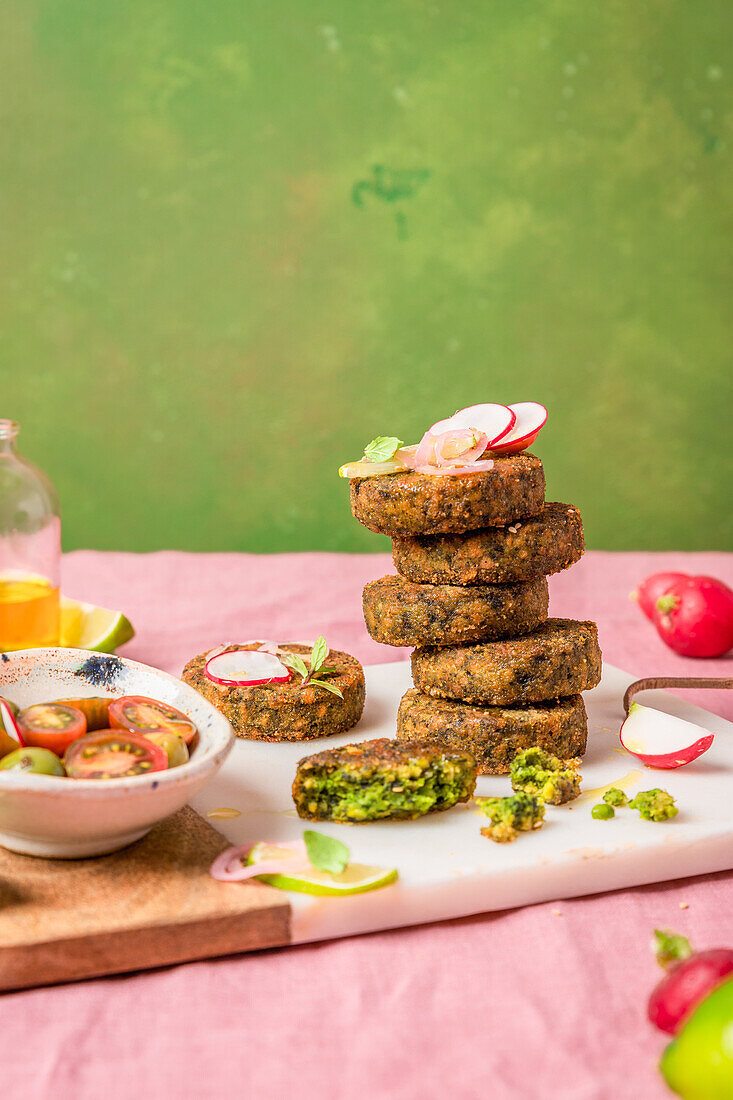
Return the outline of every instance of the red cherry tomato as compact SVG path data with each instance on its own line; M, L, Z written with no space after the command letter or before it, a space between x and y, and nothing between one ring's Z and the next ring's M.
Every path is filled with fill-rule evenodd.
M75 706L58 703L39 703L31 706L22 711L18 717L18 725L26 745L45 748L61 756L72 742L84 736L87 728L85 715Z
M151 698L139 696L123 696L113 701L109 707L110 726L128 730L144 737L150 733L176 733L187 745L192 741L197 731L195 724L184 714L174 707Z
M64 764L69 777L77 779L115 779L147 774L168 769L168 758L164 749L137 734L117 729L107 729L88 734L70 745L64 757Z

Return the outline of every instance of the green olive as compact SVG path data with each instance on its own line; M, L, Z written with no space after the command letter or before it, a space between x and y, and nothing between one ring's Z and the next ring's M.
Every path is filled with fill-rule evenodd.
M0 759L0 769L58 776L66 776L66 771L58 756L50 750L39 747L25 747L16 749Z
M187 746L181 737L175 733L165 732L153 732L145 734L146 739L154 743L164 749L168 757L168 769L173 768L184 764L188 761L189 757Z

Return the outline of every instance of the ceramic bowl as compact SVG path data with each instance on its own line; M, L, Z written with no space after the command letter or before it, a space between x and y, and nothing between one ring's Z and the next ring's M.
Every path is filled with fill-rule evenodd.
M193 689L167 673L125 658L66 648L42 648L2 654L0 662L0 694L23 708L33 703L71 697L143 695L171 704L193 719L199 731L198 742L188 763L167 771L111 780L81 780L0 770L0 845L19 853L54 858L78 858L109 853L140 839L158 822L182 808L220 768L234 744L234 731L221 713Z

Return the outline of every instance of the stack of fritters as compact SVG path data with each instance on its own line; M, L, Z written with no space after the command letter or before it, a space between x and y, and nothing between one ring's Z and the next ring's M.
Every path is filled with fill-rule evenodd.
M480 774L506 773L516 752L536 745L562 758L581 756L586 748L587 720L580 692L598 684L602 664L595 623L547 618L548 600L547 576L575 564L585 550L580 513L570 505L544 502L544 474L540 460L528 452L511 456L497 456L491 471L454 477L407 473L351 481L352 512L369 529L392 536L394 561L399 574L367 583L364 592L364 616L369 633L378 641L396 646L415 645L412 661L414 687L402 698L397 721L397 738L426 741L474 754Z

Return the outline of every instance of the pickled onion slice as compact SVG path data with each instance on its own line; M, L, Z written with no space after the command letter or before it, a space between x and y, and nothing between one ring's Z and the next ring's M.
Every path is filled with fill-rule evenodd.
M462 428L447 431L435 437L434 448L434 458L435 464L441 467L452 466L468 466L483 454L488 444L488 436L475 430Z
M487 472L494 468L494 460L478 460L469 466L461 466L455 467L451 466L441 467L437 467L429 465L425 466L415 466L415 472L426 475L433 476L464 476L470 474L481 472Z
M210 868L210 875L218 881L235 882L265 874L292 873L300 873L311 868L303 841L294 841L287 844L287 848L293 850L293 859L274 859L248 865L243 862L256 845L248 844L228 848L215 859Z
M273 653L262 650L234 650L228 649L208 657L205 666L205 676L214 683L226 686L254 686L269 683L285 683L291 679L292 674Z
M433 424L429 431L434 437L447 431L461 428L466 429L474 429L488 436L488 446L496 443L507 435L515 424L516 414L510 407L494 403L485 403L463 408L450 417Z

